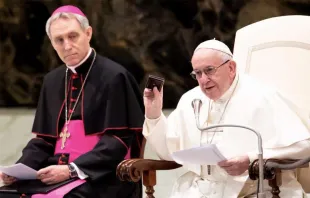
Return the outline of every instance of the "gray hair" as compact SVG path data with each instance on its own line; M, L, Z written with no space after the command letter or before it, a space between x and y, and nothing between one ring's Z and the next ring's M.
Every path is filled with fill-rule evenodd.
M46 32L49 38L51 37L50 32L50 27L52 22L59 18L65 18L67 19L72 18L76 18L80 24L81 26L84 30L89 27L89 22L87 18L78 14L62 12L56 14L51 16L47 21L46 26Z

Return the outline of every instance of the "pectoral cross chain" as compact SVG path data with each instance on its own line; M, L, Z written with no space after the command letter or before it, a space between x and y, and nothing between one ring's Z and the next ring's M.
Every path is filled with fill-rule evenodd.
M207 165L207 169L208 175L211 175L211 166L209 165Z
M64 149L65 147L65 143L68 137L69 138L70 137L70 133L68 131L66 127L63 131L63 132L60 133L60 137L62 138L62 142L61 149Z

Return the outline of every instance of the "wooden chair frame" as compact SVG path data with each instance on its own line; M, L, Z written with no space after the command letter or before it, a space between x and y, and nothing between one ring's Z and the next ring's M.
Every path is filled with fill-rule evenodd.
M142 178L142 182L145 187L146 198L154 198L154 187L156 184L156 170L170 170L178 168L183 166L172 161L158 160L147 159L143 159L144 152L146 140L143 140L141 155L140 153L141 158L135 159L131 159L125 160L120 163L117 168L117 175L121 181L139 182ZM293 166L300 160L285 160L269 159L265 160L264 169L264 179L268 180L269 185L272 189L273 198L280 198L280 187L282 183L281 178L281 168L275 168L277 164L288 165L294 165L290 168L286 168L286 170L289 169L303 168L308 167L309 157L308 161L307 159L303 160L304 164ZM256 160L249 165L249 177L253 180L257 180L259 175L258 160Z

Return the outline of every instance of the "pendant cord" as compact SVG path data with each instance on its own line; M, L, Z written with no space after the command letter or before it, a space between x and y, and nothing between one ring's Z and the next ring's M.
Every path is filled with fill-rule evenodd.
M218 122L218 125L222 120L223 118L228 105L229 104L232 97L233 96L239 81L239 76L237 76L237 81L235 86L229 98L224 107L224 109L222 113ZM208 111L208 117L206 122L208 128L209 124L209 122L211 122L210 116L212 108L211 110L211 108L212 104L211 106L211 100L209 100ZM207 130L207 144L211 144L213 141L215 134L219 131L216 131L216 128L212 135L210 142L209 139L209 134ZM208 175L211 175L211 165L207 165L207 169Z
M238 78L235 86L233 90L231 95L225 105L224 109L218 122L219 125L220 123L221 122L223 118L227 107L235 91L239 81L239 77L237 76ZM211 110L211 100L209 100L208 115L207 122L207 126L209 125ZM218 131L214 131L211 139L209 143L208 132L207 133L207 144L211 144L215 135L215 133Z
M68 125L70 120L71 120L73 113L77 105L79 100L84 87L87 79L91 70L93 66L93 64L96 58L96 52L93 48L94 52L94 56L90 67L87 73L83 83L82 84L81 89L76 100L74 105L72 109L72 111L68 119L68 72L69 68L66 68L65 83L65 123L66 129Z

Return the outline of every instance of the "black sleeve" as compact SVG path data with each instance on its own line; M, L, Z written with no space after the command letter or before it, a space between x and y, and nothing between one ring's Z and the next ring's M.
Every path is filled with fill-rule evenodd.
M74 162L83 172L89 176L91 180L104 179L102 178L109 179L111 177L116 178L116 173L115 173L117 166L125 157L130 147L131 151L131 157L138 157L140 150L138 146L142 135L141 131L144 119L142 97L139 92L131 75L119 74L110 83L109 88L105 93L108 97L108 103L106 116L101 118L103 123L109 120L110 125L106 128L100 140L94 148L94 149L76 159Z
M122 130L124 131L113 132L113 134L108 132L104 134L94 148L94 149L89 152L82 155L74 161L78 168L82 170L86 174L88 175L91 180L97 180L105 178L111 178L109 177L115 178L116 174L116 168L119 163L124 159L132 142L134 138L134 132L127 130Z
M16 163L22 163L36 170L40 170L39 169L44 167L44 166L48 160L48 158L54 155L54 151L56 142L56 138L46 137L37 135L35 138L31 139L23 150L22 152L22 156L20 158Z
M40 135L39 136L38 132L45 131L48 127L48 123L45 115L49 113L48 112L46 106L46 102L47 100L46 95L46 91L45 87L46 83L45 77L43 83L41 90L39 99L36 112L32 130L33 133L36 134L36 137L30 140L26 146L22 151L22 155L16 163L22 163L36 170L44 167L45 163L49 157L53 156L56 142L56 137L52 137Z

